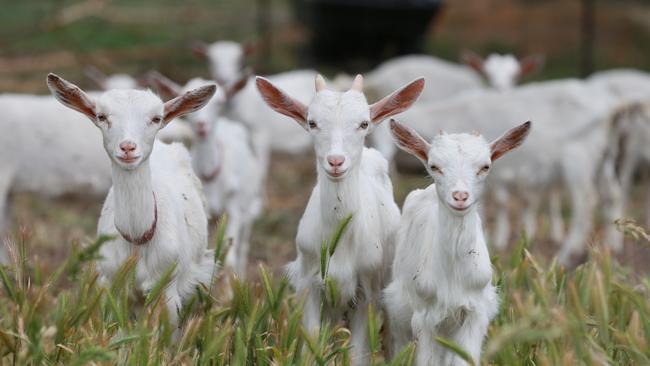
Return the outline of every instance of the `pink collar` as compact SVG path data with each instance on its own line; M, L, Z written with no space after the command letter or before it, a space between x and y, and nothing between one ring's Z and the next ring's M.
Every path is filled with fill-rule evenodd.
M158 216L157 207L157 203L155 193L153 193L154 203L154 219L152 224L150 228L139 237L134 239L130 236L126 234L116 227L117 230L124 239L129 242L136 245L142 245L148 243L154 236L157 225Z

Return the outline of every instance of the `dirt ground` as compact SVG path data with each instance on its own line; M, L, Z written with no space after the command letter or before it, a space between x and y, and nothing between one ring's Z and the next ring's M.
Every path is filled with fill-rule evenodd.
M254 227L249 263L249 278L256 279L260 262L277 274L281 273L284 265L295 257L294 238L298 223L315 182L315 164L312 153L300 157L275 154L272 159L267 189L267 208ZM44 274L50 272L68 256L72 245L87 243L94 238L96 225L103 199L99 197L95 200L72 197L53 199L43 199L25 194L14 196L12 207L13 213L10 228L10 241L26 237L29 251L36 258ZM648 272L650 268L650 247L641 245L627 238L624 250L616 255L617 259L637 273ZM431 183L424 174L405 174L393 172L396 202L401 206L406 196L412 189L424 187ZM548 239L546 227L549 223L543 209L539 216L540 234L531 242L531 250L549 260L559 247ZM647 186L638 186L635 192L635 202L632 212L638 216L643 212L643 208L636 198L640 197ZM484 221L489 230L493 224L494 210L487 199ZM589 240L591 244L598 245L603 227L601 223ZM513 222L513 246L521 232L521 227ZM521 206L520 201L514 200L511 209L514 217ZM565 218L569 219L570 213L566 212ZM493 256L500 253L493 251Z

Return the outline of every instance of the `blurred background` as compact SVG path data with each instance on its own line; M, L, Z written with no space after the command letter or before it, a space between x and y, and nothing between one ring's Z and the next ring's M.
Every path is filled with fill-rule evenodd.
M110 0L31 0L5 2L0 17L0 90L22 92L46 91L42 76L49 71L57 71L84 85L81 70L88 65L95 65L107 73L124 72L136 75L153 68L181 81L197 75L209 75L203 61L193 58L188 45L193 40L213 41L225 39L258 44L253 59L257 73L273 73L303 67L312 67L331 75L336 71L363 72L387 58L401 54L422 52L458 62L460 50L467 48L483 55L493 52L512 53L519 56L538 52L546 56L546 65L536 78L543 79L585 75L596 70L617 67L650 68L650 2L641 0L323 0L188 0L184 1Z
M180 82L193 77L210 75L205 61L194 58L189 48L193 41L231 40L255 44L255 50L249 62L257 74L268 74L300 68L314 68L331 77L341 71L349 73L366 72L382 61L401 54L423 53L458 62L461 50L470 49L481 55L497 52L519 55L540 54L546 57L545 67L533 76L533 80L586 76L598 70L624 66L650 71L650 2L638 0L343 0L160 0L156 1L138 0L31 0L3 2L0 14L0 92L46 93L45 74L55 72L83 87L96 88L82 73L86 66L93 65L107 74L122 73L138 76L154 68ZM266 211L255 227L251 257L251 274L255 274L256 262L265 261L277 270L294 255L293 241L297 224L315 180L313 156L285 156L277 153L272 160L268 190L269 199ZM65 257L69 243L93 236L101 203L71 198L44 200L21 194L15 200L12 230L28 230L35 244L44 247L41 256ZM412 188L426 186L430 181L422 174L395 176L396 199L399 205ZM627 250L621 255L624 261L643 268L646 258L636 250ZM551 254L556 249L545 249L543 238L535 250Z

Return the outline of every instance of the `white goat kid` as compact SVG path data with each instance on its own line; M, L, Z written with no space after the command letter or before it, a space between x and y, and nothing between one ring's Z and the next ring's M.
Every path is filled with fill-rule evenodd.
M518 59L512 54L503 54L491 53L485 60L481 57L473 52L467 50L463 52L461 57L463 62L474 69L477 73L485 78L490 88L498 90L508 90L513 88L524 78L538 71L544 65L544 57L537 55L528 56Z
M125 89L138 89L140 86L138 80L127 74L117 74L107 75L95 67L89 66L84 69L84 74L102 90Z
M346 313L352 335L352 359L354 364L364 365L368 363L367 327L368 305L377 302L392 258L394 236L399 220L399 210L394 201L391 182L388 176L387 162L376 150L363 148L365 137L384 119L407 109L414 103L424 86L423 78L417 80L372 105L368 105L362 90L363 79L359 74L349 91L342 93L325 89L325 80L318 75L316 79L316 94L308 107L277 88L266 79L258 77L256 83L265 101L277 112L293 118L314 137L318 179L299 225L296 239L297 259L288 265L287 270L290 282L297 291L308 291L302 323L310 331L317 331L320 325L321 291L324 285L319 274L321 243L331 238L342 219L353 213L353 217L330 261L328 276L335 281L337 292L337 307L326 307L325 312L330 320L337 321Z
M225 91L220 87L205 108L185 116L194 131L193 143L190 151L195 172L202 181L210 213L214 218L227 213L226 237L232 239L232 245L226 257L225 263L227 267L233 269L241 279L245 279L252 226L262 209L262 196L263 170L252 149L248 132L241 123L222 117L223 110L229 98L239 90L240 86ZM174 97L196 88L211 82L200 78L191 79L183 88L158 73L150 73L151 81L166 93Z
M194 42L192 49L194 55L201 59L208 61L211 74L220 86L227 88L231 87L239 80L248 74L245 69L246 63L246 57L251 55L256 47L252 42L244 45L233 41L224 40L208 44L201 42Z
M434 179L434 185L411 192L406 199L400 224L393 268L393 280L384 292L394 355L412 339L417 340L417 365L461 365L466 363L456 355L435 342L435 337L441 336L457 343L470 354L476 364L480 363L481 346L490 321L498 311L498 300L495 287L491 284L492 268L483 232L482 223L476 206L482 194L486 178L493 162L505 153L521 144L529 132L531 123L527 122L510 130L490 144L479 134L439 134L430 144L411 129L392 120L390 126L397 145L420 160Z
M113 185L106 198L98 224L97 234L116 237L101 247L98 268L104 281L109 281L131 255L137 255L135 274L137 287L146 294L172 265L176 265L172 279L165 292L170 321L175 326L178 321L178 312L184 300L190 297L199 283L210 284L214 269L213 253L207 247L207 220L203 195L200 182L192 171L190 157L182 144L167 145L155 140L157 132L175 118L202 108L214 94L216 87L212 85L196 89L163 104L159 98L149 91L127 90L111 90L95 100L76 86L53 74L47 76L48 88L62 104L83 114L91 120L102 132L105 150L111 162Z

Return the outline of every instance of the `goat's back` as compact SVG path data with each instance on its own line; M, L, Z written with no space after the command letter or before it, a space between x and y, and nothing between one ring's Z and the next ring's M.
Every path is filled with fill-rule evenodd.
M54 196L71 193L102 195L108 191L111 183L110 161L103 148L101 133L88 118L62 105L51 96L5 94L0 97L0 110L4 110L0 121L0 128L3 132L0 137L0 170L6 170L14 175L13 192L37 192L45 195Z

